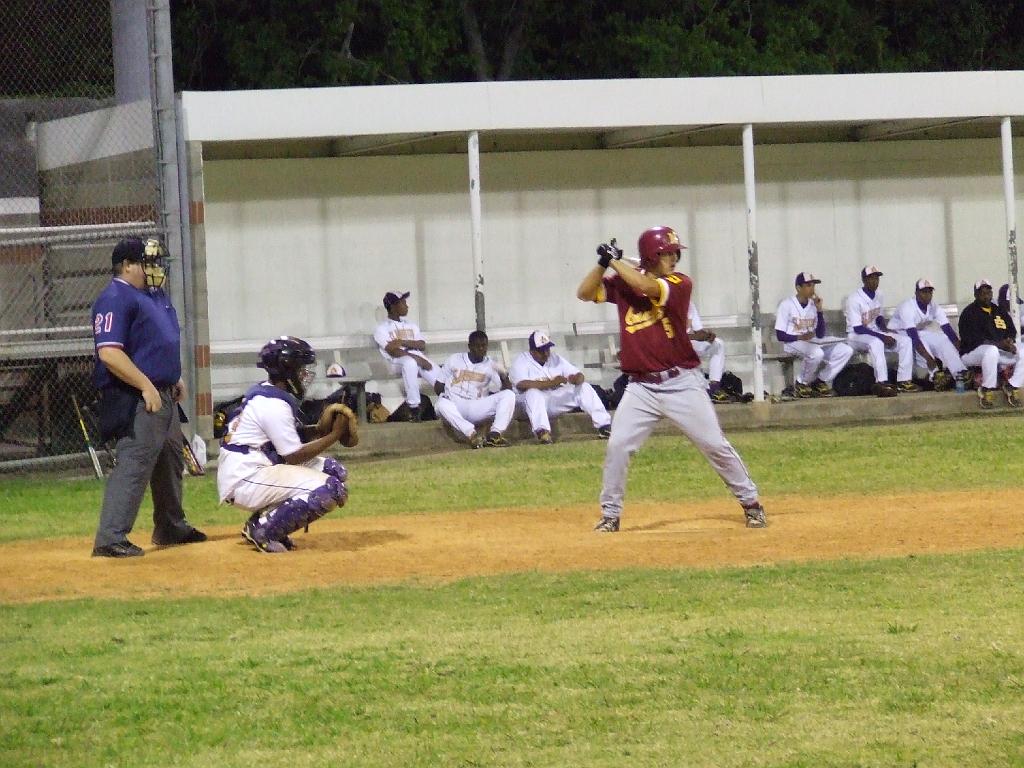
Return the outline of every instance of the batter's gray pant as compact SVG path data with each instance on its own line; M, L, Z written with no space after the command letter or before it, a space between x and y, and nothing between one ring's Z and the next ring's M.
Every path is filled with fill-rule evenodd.
M714 408L707 394L707 384L699 369L691 369L660 384L629 383L615 413L604 465L603 484L600 500L603 516L621 517L628 466L632 456L643 444L662 417L671 419L706 458L741 504L750 505L758 501L758 490L741 458L722 433Z
M185 535L191 527L185 517L182 504L183 439L176 405L168 391L161 391L161 409L155 413L148 413L141 398L136 408L133 435L118 439L116 446L117 463L107 480L95 543L97 547L125 541L134 526L147 485L151 486L153 503L154 537L166 541L172 541Z

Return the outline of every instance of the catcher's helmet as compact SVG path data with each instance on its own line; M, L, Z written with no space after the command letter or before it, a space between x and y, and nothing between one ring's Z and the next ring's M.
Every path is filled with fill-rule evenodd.
M290 336L281 336L265 344L260 351L257 366L266 370L271 380L277 380L286 382L292 394L301 399L304 395L306 388L313 379L313 372L306 367L314 364L316 359L315 352L305 340Z
M657 264L662 253L676 253L678 256L685 247L680 244L678 237L674 230L668 227L658 226L647 230L641 234L638 243L638 248L641 267L646 270L650 270Z

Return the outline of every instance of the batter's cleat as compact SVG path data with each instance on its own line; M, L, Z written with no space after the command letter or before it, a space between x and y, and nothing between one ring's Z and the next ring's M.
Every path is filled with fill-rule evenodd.
M819 379L812 384L811 387L817 397L834 397L834 391L831 385Z
M499 447L497 448L509 447L510 443L500 433L492 431L488 434L484 444L488 447Z
M897 397L897 389L889 384L882 382L878 382L873 385L872 393L881 398Z
M897 382L896 388L899 393L914 393L922 391L921 386L911 380Z
M484 445L485 436L481 433L475 431L467 438L470 448L475 449L481 449Z
M619 517L603 516L593 530L600 533L608 533L619 532L620 522Z
M733 397L727 390L720 388L713 392L709 392L709 396L713 404L723 404L733 402Z
M124 558L135 557L144 555L144 550L136 545L127 540L120 542L116 542L112 544L95 547L92 552L92 557Z
M802 382L796 381L793 386L793 396L797 398L812 398L816 396L814 389L810 386Z
M611 435L611 425L605 425L597 428L597 433L600 439L609 439Z
M755 529L764 528L767 526L765 511L761 504L758 502L749 506L743 506L744 510L746 527Z
M990 389L980 385L978 389L979 407L984 410L988 410L993 408L995 404L994 389Z
M1006 399L1007 405L1012 408L1021 408L1021 401L1017 389L1013 387L1008 383L1003 385L1002 390Z
M288 551L286 545L278 541L270 540L267 538L265 532L259 529L256 518L250 518L243 527L242 532L243 537L261 552L273 554L278 553L283 553Z

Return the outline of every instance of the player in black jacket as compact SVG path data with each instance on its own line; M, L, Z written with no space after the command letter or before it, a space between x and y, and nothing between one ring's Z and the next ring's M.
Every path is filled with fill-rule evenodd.
M1013 367L1008 380L1002 387L1009 407L1021 407L1018 390L1024 383L1024 365L1020 349L1016 343L1017 333L1010 315L992 303L993 291L991 283L986 278L976 282L974 288L975 301L964 309L959 318L959 328L961 340L961 359L966 366L980 366L982 370L982 384L978 390L980 407L984 409L992 408L994 404L994 391L997 387L999 367Z

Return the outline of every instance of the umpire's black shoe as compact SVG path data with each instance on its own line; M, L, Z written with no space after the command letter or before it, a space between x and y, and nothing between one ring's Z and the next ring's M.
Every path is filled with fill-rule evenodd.
M144 550L129 541L124 541L102 546L95 547L92 553L92 557L99 557L122 558L144 556Z
M154 533L152 540L153 544L159 546L168 546L195 543L199 543L207 541L207 535L194 527L190 527L184 535L173 538L165 538Z

